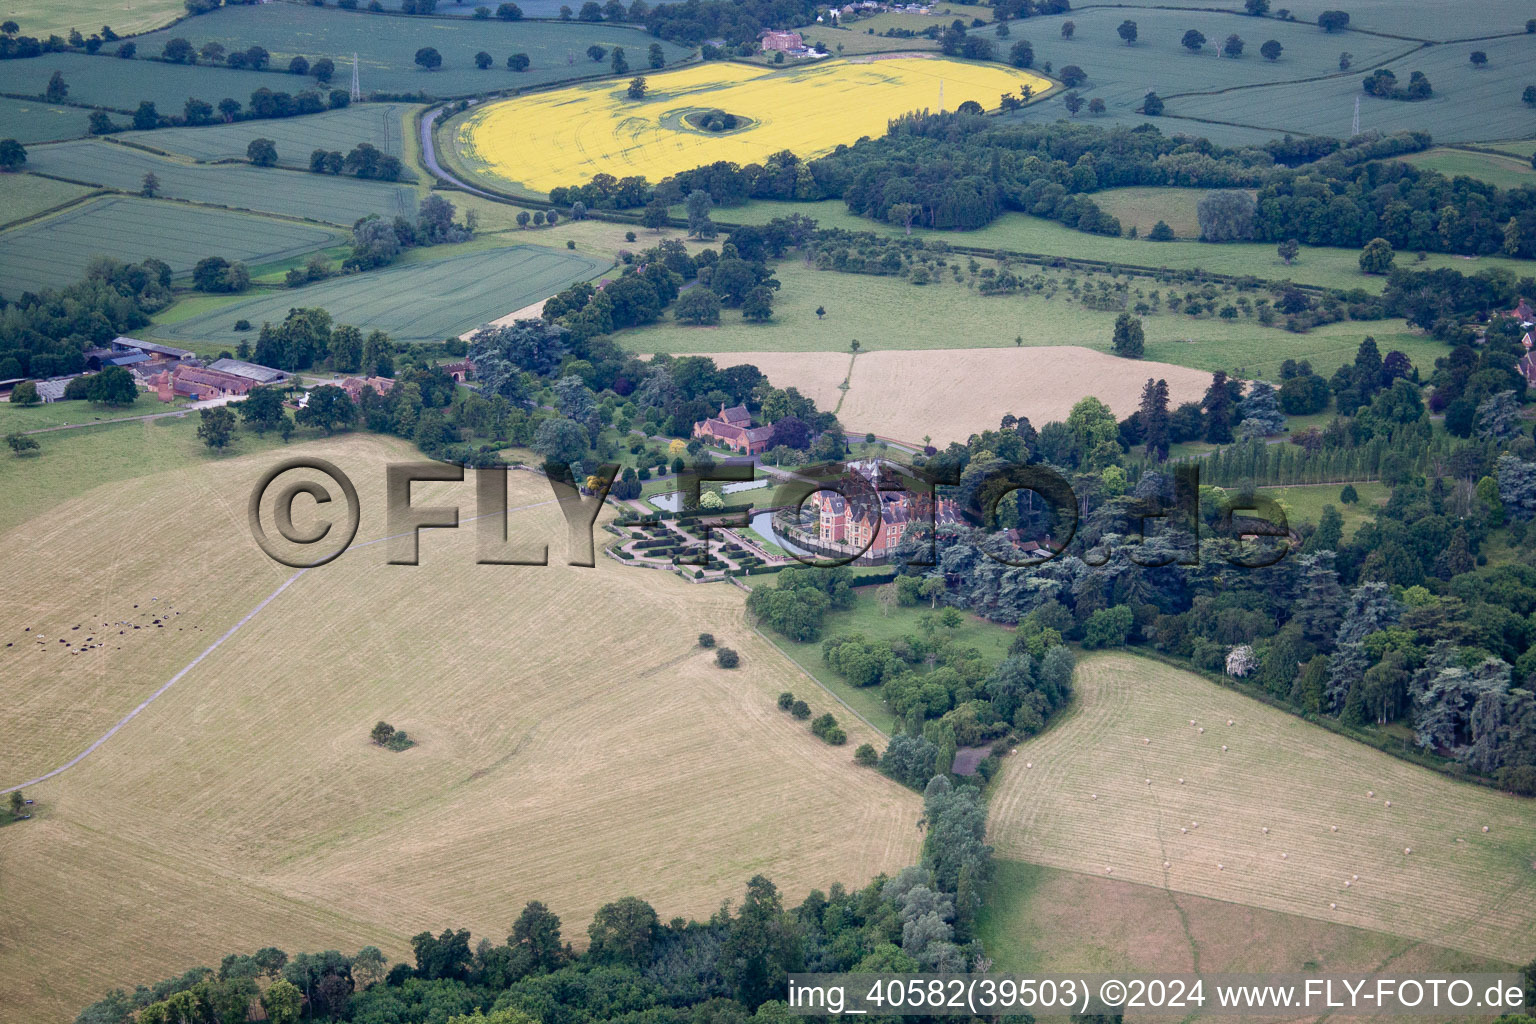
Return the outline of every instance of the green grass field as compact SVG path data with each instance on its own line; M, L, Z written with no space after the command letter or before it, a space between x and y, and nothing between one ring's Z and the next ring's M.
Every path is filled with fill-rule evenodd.
M1378 931L1023 862L1000 859L976 928L997 970L1026 975L1073 974L1086 971L1139 973L1254 972L1363 973L1397 976L1450 972L1509 971L1513 965L1502 960L1461 952Z
M1368 38L1352 32L1346 41L1314 35L1310 49L1333 58L1344 48L1356 54L1357 72L1313 82L1278 85L1175 98L1167 101L1167 113L1248 124L1293 133L1344 135L1350 130L1356 96L1361 97L1361 129L1387 133L1406 130L1428 131L1439 143L1455 143L1507 139L1530 134L1532 113L1520 100L1521 84L1536 79L1536 52L1521 28L1524 19L1507 28L1520 32L1519 36L1437 46L1386 63L1403 83L1414 70L1425 72L1435 90L1432 98L1419 102L1404 102L1364 96L1360 84L1367 62L1361 44ZM1480 70L1469 63L1469 53L1475 49L1486 51L1489 64Z
M1274 281L1289 280L1299 284L1380 292L1385 286L1385 278L1360 273L1358 250L1304 246L1298 259L1288 267L1269 243L1204 243L1196 241L1152 242L1145 239L1113 238L1076 231L1058 223L1020 213L1007 213L981 229L965 232L914 230L913 235L943 239L952 244L1101 261L1123 265L1253 276ZM902 228L851 215L841 199L809 203L755 200L741 206L717 209L715 219L722 223L758 223L799 212L816 219L821 226L889 234L901 234ZM1414 261L1413 254L1399 254L1400 263L1422 269L1449 267L1470 274L1487 267L1502 267L1521 277L1536 273L1536 262L1492 256L1471 258L1431 253L1422 264ZM1189 201L1188 190L1170 189L1169 201L1178 209Z
M1351 28L1432 41L1445 41L1476 36L1523 33L1525 21L1531 16L1529 5L1521 0L1481 0L1477 7L1475 20L1469 22L1467 9L1452 5L1405 3L1400 0L1356 0L1350 4ZM1297 19L1314 23L1320 11L1332 9L1331 0L1296 0L1289 7ZM1355 39L1356 33L1341 38Z
M96 56L75 52L51 53L32 59L0 61L0 92L12 96L41 97L54 71L61 72L69 89L68 101L132 113L142 99L155 103L161 114L180 114L188 97L212 103L229 96L245 104L253 91L263 87L278 91L298 92L313 85L313 79L301 79L281 73L237 70L224 67L176 65L142 59L122 60L108 54L118 44L111 44ZM77 109L70 134L84 135L90 110ZM143 43L136 43L144 56L152 55ZM115 119L120 123L128 122L120 113Z
M152 327L152 334L175 345L182 340L197 340L232 349L244 336L233 330L234 321L244 318L255 324L281 321L291 307L321 307L329 311L336 322L381 329L399 343L439 341L465 332L604 271L604 265L587 256L526 246L478 251L456 255L451 245L430 252L434 260L324 281L300 288L252 298L174 323Z
M285 67L291 56L329 57L337 64L337 78L344 83L350 74L353 53L359 53L361 85L365 93L424 93L437 97L472 95L542 85L561 80L610 74L608 62L595 63L584 55L589 44L624 47L631 67L644 69L649 45L656 40L637 28L599 23L511 22L381 15L291 4L225 7L169 29L142 37L138 44L145 53L160 53L166 40L181 35L197 46L213 40L233 49L260 43L272 53L274 66ZM414 64L414 53L429 44L443 56L441 69L429 72ZM530 55L531 67L524 73L513 73L504 66L508 55L520 52ZM477 70L472 57L483 49L496 59L491 69ZM662 43L669 62L681 61L689 51L673 44ZM289 78L295 91L310 79ZM280 78L269 85L280 89Z
M1483 148L1493 149L1529 163L1533 153L1536 153L1536 139L1524 139L1508 140L1481 144Z
M28 166L31 171L72 181L101 185L137 194L147 173L153 173L160 182L159 196L232 209L239 209L316 221L349 228L357 220L374 213L389 219L397 215L415 215L418 191L410 185L376 182L276 168L260 168L249 164L207 165L160 157L140 149L100 140L80 140L29 149ZM308 150L302 156L307 165Z
M692 327L669 320L616 335L622 346L637 353L728 353L848 351L851 339L859 339L862 350L1012 347L1020 335L1026 345L1081 345L1108 353L1116 313L1089 309L1063 296L982 296L954 281L917 287L902 279L816 270L790 260L774 268L782 286L775 298L774 319L766 325L745 321L734 310L724 310L719 327ZM1196 318L1165 312L1145 318L1146 359L1206 370L1242 371L1243 376L1276 376L1285 358L1310 359L1316 371L1326 374L1351 359L1365 335L1375 336L1381 350L1399 349L1426 372L1446 350L1443 344L1408 329L1404 321L1339 322L1300 335L1241 319ZM819 305L828 311L823 319L814 314Z
M5 174L0 177L0 224L8 224L29 218L72 202L92 193L92 188L26 174Z
M1075 702L1064 721L1015 749L995 784L988 829L1000 857L1382 932L1514 962L1528 961L1536 928L1536 807L1527 800L1451 780L1207 681L1195 674L1126 652L1084 656L1074 678Z
M1259 97L1268 91L1251 86L1336 74L1339 50L1349 49L1358 68L1414 48L1417 43L1351 33L1346 45L1326 36L1313 24L1253 18L1209 9L1190 10L1105 6L1014 22L1010 38L1000 41L1002 53L1020 38L1032 42L1038 69L1048 60L1056 70L1072 63L1084 69L1089 79L1077 90L1086 99L1103 99L1108 113L1096 119L1105 123L1133 125L1150 122L1164 132L1207 136L1222 144L1248 144L1274 135L1272 121L1277 112ZM1186 102L1167 97L1235 88L1232 97L1254 96L1253 100L1233 99L1228 115L1214 119L1247 127L1234 129L1134 114L1149 89L1165 98L1167 114L1186 114ZM1034 121L1053 120L1069 116L1058 98L1012 116ZM1213 48L1233 32L1247 42L1242 59L1218 59ZM1197 28L1209 39L1203 51L1193 54L1180 44L1185 31ZM1272 38L1284 46L1281 58L1273 63L1258 55L1259 45ZM1138 23L1138 42L1127 47L1116 31L1126 18ZM1072 39L1062 40L1059 26L1068 19L1077 26ZM1340 133L1348 130L1349 109L1340 108ZM1358 75L1347 79L1358 90Z
M122 406L108 406L86 401L61 401L27 407L16 406L8 402L0 402L0 435L7 435L13 432L28 432L61 426L90 425L166 412L185 404L180 398L174 404L162 403L148 392L142 392L133 404Z
M1401 159L1418 167L1436 171L1449 177L1466 176L1490 183L1500 188L1509 189L1536 184L1536 169L1532 168L1528 154L1522 157L1507 157L1456 149L1439 147Z
M0 5L0 20L16 20L22 33L44 39L51 34L66 36L71 28L77 28L86 35L96 32L104 24L110 25L117 34L124 36L158 28L186 15L185 6L177 0L136 0L130 3L123 0L73 0L68 4L49 3L42 0L5 0Z
M26 223L0 234L0 294L13 295L21 291L63 286L80 279L94 257L107 256L127 262L152 256L166 262L176 274L188 273L199 259L213 254L254 264L307 252L332 244L339 236L337 232L320 226L126 196L106 196L78 204L55 214Z
M270 596L270 601L144 712L81 764L30 789L38 816L5 831L0 915L29 938L0 948L4 1024L63 1024L108 990L177 974L226 951L280 943L285 949L350 949L377 943L395 961L429 920L498 936L530 899L544 900L579 938L594 910L624 892L649 901L662 916L706 917L755 874L770 874L790 905L840 879L867 879L917 859L917 795L852 762L856 745L879 737L844 712L849 744L832 748L773 704L782 689L801 689L815 712L841 711L744 624L742 594L600 559L595 570L565 566L567 528L545 480L511 473L510 529L517 536L551 538L550 566L475 566L475 530L436 531L424 538L416 568L387 565L381 544L348 553L272 596L294 571L271 562L250 541L243 509L250 489L277 454L252 448L212 457L190 436L195 423L95 428L119 463L139 460L139 472L90 478L93 465L58 447L33 460L0 460L0 483L9 499L18 476L40 481L27 492L34 512L0 534L7 549L31 552L1 613L6 778L20 780L71 757ZM386 465L422 457L395 439L348 436L282 448L331 460L357 482L363 510L359 543L385 535L383 490ZM369 743L368 728L383 716L415 738L417 746L399 755ZM473 508L473 483L418 487L418 500ZM695 642L702 629L741 652L741 667L722 671ZM40 506L30 500L46 481L82 488ZM55 637L101 644L74 656ZM452 871L422 871L422 864L453 863Z
M147 132L125 132L113 138L168 153L184 156L198 161L245 160L248 143L257 137L274 141L281 165L308 169L310 153L316 149L334 150L346 153L360 143L368 143L397 158L404 158L414 105L368 103L301 117L222 124L201 127L161 129Z
M0 98L0 138L13 138L27 145L41 142L83 137L87 132L88 111L76 107L48 104L38 100Z
M1105 212L1118 218L1126 235L1135 226L1140 236L1146 236L1160 220L1166 222L1180 239L1198 239L1200 232L1197 210L1199 200L1206 194L1204 190L1160 187L1129 187L1105 190L1093 194L1092 198Z

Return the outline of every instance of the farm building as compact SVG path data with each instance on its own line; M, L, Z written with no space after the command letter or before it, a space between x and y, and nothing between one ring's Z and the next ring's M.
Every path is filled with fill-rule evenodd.
M47 380L37 381L35 385L39 399L44 403L52 403L62 399L66 388L74 376L60 377Z
M375 393L380 395L389 393L395 382L392 378L378 377L359 378L355 377L348 377L341 382L339 386L345 391L354 403L361 401L361 394L364 388L371 388Z
M719 415L694 424L692 436L712 443L716 443L745 454L757 454L768 449L774 428L766 426L752 427L750 415L746 408L740 405L727 409L722 402Z
M1536 385L1536 351L1527 350L1516 365L1529 384Z
M176 395L200 401L224 397L245 396L257 383L249 378L198 366L178 365L171 369L162 370L145 378L146 386L155 391L160 401L169 403Z
M180 362L193 360L194 352L153 342L143 341L120 335L109 344L113 358L139 353L143 354L149 359Z
M258 385L264 385L280 383L288 379L291 375L281 370L231 358L221 358L209 364L208 369L218 372L246 378Z

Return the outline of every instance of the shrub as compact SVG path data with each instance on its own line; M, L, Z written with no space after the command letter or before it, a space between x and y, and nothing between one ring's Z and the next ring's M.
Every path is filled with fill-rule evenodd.
M370 735L371 739L374 744L382 746L388 743L393 737L396 731L393 726L388 723L380 720L372 729Z
M857 764L867 767L873 767L877 766L879 759L878 753L870 743L863 743L856 749L854 757Z
M712 634L706 632L698 635L698 645L703 648L707 649L715 647L715 639Z
M809 706L804 700L795 699L790 709L792 714L796 719L802 720L809 719L811 712Z
M1358 493L1352 484L1346 484L1342 489L1340 493L1340 502L1348 504L1358 503L1359 499Z
M716 650L716 661L717 665L723 668L729 669L737 667L740 662L739 654L733 649L726 647L721 647Z
M785 691L778 696L777 703L778 708L782 711L789 711L793 706L795 702L795 698L791 692Z

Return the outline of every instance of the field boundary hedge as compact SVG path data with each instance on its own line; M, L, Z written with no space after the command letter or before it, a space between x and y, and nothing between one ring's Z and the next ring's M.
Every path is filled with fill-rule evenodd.
M89 186L93 191L48 208L11 221L0 223L0 231L22 226L39 219L43 218L104 195L113 194L111 191L97 186ZM37 175L37 177L47 178L47 175Z

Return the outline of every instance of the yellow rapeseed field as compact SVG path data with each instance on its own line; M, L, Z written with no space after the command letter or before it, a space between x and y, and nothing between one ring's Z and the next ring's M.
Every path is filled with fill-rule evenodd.
M917 109L954 109L968 99L994 109L1001 94L1029 86L1037 96L1053 84L1038 75L1000 65L915 57L858 62L832 61L786 71L728 63L709 63L647 77L650 92L638 102L627 97L628 80L606 80L490 104L461 121L454 136L459 154L466 162L508 182L539 191L582 183L596 174L642 175L654 182L680 171L721 160L747 165L786 148L807 159L864 136L883 134L889 119ZM752 121L749 127L718 135L687 127L684 115L717 108Z

